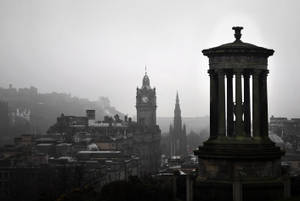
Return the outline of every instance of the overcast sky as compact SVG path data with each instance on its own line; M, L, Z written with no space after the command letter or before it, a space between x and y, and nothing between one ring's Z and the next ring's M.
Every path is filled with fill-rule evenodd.
M279 116L300 117L300 75L299 57L300 53L300 4L298 0L272 0L268 1L258 0L245 1L197 0L65 0L0 0L0 86L7 87L11 82L16 88L34 86L42 93L55 91L70 93L75 96L96 100L100 96L107 96L111 100L111 104L124 113L135 115L135 99L136 87L141 85L144 72L144 66L147 65L151 85L156 87L158 107L157 112L158 116L173 116L176 90L180 97L182 116L201 116L209 114L209 94L208 59L202 55L201 50L234 41L232 26L237 25L244 26L242 40L261 46L274 49L275 53L269 60L270 73L268 77L269 101L269 114Z

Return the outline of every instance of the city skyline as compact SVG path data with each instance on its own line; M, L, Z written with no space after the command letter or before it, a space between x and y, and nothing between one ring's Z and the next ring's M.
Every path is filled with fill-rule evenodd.
M233 0L220 1L190 0L151 0L32 0L28 1L12 0L0 0L0 200L23 201L57 200L64 201L141 201L253 201L285 201L300 200L300 114L298 86L300 86L298 57L300 38L300 1L260 0L247 1Z
M235 25L244 26L242 39L247 42L274 49L276 57L270 59L269 90L269 115L295 117L299 116L300 108L295 107L299 101L300 97L295 93L299 84L297 62L297 48L300 44L298 37L300 30L298 26L300 19L296 16L300 5L296 0L288 3L270 1L243 3L237 1L223 2L218 2L219 6L215 6L216 2L193 1L185 2L176 1L154 2L140 1L112 2L48 1L34 1L30 4L14 1L0 1L0 21L1 29L0 61L1 69L0 86L5 87L11 84L18 88L33 86L37 87L42 94L51 91L70 93L74 96L94 100L101 96L109 97L112 105L125 114L135 116L135 88L141 86L144 73L144 68L146 64L151 86L157 88L157 116L172 116L174 99L177 89L181 98L182 116L204 116L209 114L209 79L207 75L207 61L201 54L202 49L217 46L229 41L234 41L233 32L229 28Z

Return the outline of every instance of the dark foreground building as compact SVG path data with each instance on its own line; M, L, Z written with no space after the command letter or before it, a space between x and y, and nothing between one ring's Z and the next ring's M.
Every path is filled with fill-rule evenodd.
M197 183L201 200L232 200L236 201L265 200L275 200L288 195L289 182L283 175L281 164L281 157L284 153L268 138L268 112L267 89L267 77L269 70L267 69L268 57L273 55L274 50L260 47L240 41L242 27L232 27L235 31L235 41L231 43L225 44L214 48L202 50L203 54L209 58L210 94L210 137L195 153L199 159L199 166L200 171ZM250 104L251 93L252 95L252 104ZM250 85L250 79L252 79L252 88Z
M17 200L31 201L38 200L62 200L57 198L66 198L66 194L85 189L90 188L95 191L93 195L97 197L104 186L113 182L122 181L127 181L135 177L151 176L159 171L161 158L160 149L160 136L161 132L156 122L156 90L150 86L150 79L146 74L143 78L143 83L141 87L137 89L136 104L138 118L136 123L126 116L123 121L117 114L114 118L106 116L103 121L96 121L96 110L86 110L86 116L70 116L62 114L54 125L50 127L48 134L44 135L23 134L15 139L14 144L0 147L0 201ZM121 188L125 192L125 186ZM104 197L100 200L106 200Z

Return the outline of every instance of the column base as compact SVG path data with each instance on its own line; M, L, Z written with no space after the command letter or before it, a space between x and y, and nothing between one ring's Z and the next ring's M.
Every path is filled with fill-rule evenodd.
M280 148L276 146L271 140L262 138L256 139L245 137L236 138L222 137L208 140L193 153L198 156L199 162L199 176L215 180L228 180L232 181L237 180L267 180L281 177L281 156L285 153Z
M202 180L197 177L195 182L194 201L209 201L213 200L224 201L229 201L238 200L238 197L244 201L268 201L279 200L284 197L284 182L282 178L266 181L254 181L250 182L244 181L226 181ZM240 186L238 188L234 188L234 183L238 182Z

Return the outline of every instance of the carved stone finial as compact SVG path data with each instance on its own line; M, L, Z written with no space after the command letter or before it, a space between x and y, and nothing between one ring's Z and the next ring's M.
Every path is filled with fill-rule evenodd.
M241 31L243 28L244 27L236 26L231 28L235 31L234 37L235 35L236 41L240 40L241 36L242 36Z

